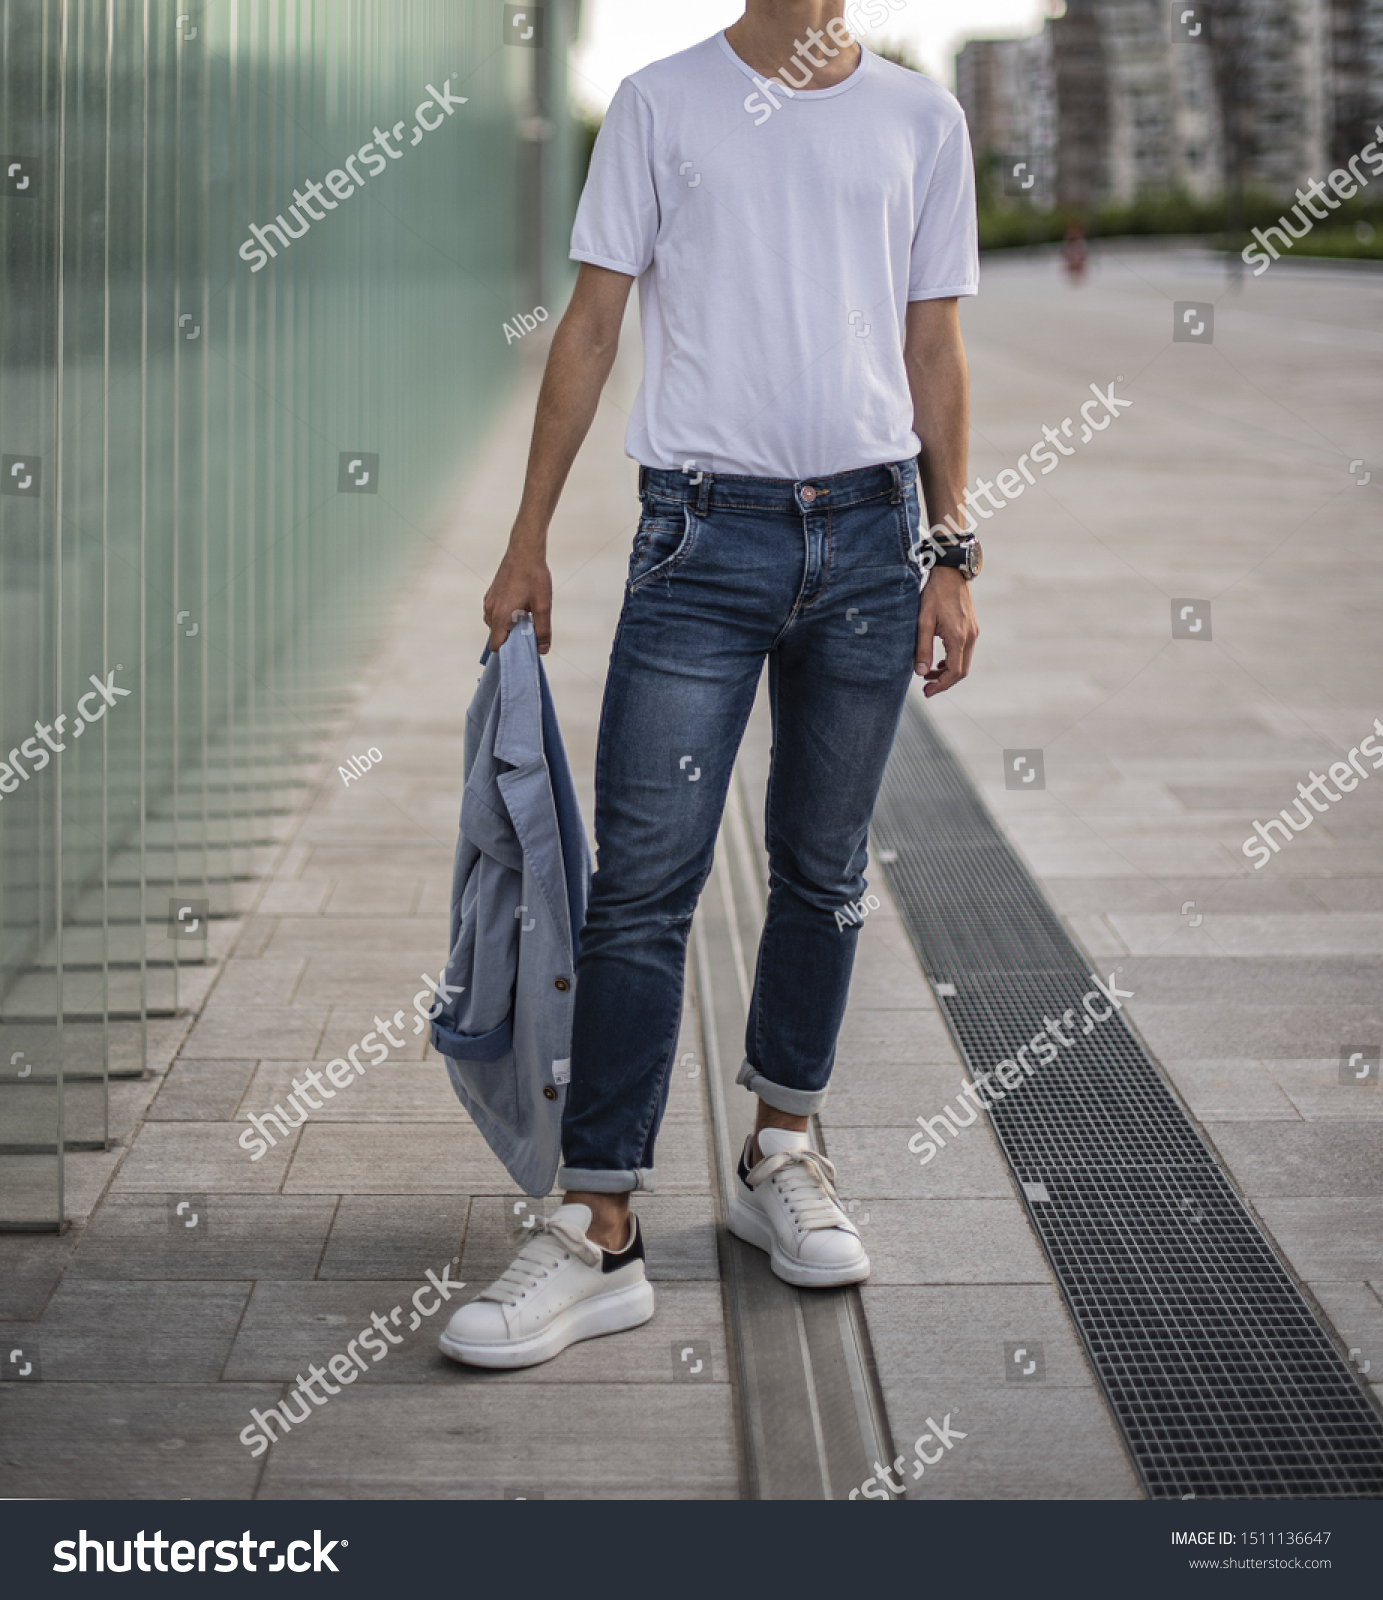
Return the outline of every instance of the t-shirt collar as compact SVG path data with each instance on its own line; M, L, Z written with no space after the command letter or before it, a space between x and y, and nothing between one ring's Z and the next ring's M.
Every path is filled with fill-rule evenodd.
M716 36L718 44L730 61L755 83L764 81L781 86L795 97L799 95L805 100L827 99L845 92L854 87L864 74L870 51L860 42L860 59L855 69L847 78L836 84L820 89L798 89L773 74L760 74L740 57L729 43L724 30Z

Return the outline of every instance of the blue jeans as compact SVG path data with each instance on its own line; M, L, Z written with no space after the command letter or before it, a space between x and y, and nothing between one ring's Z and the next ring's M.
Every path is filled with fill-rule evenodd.
M916 465L912 460L800 482L642 470L642 510L604 695L596 763L596 865L577 967L571 1076L563 1123L563 1189L616 1192L654 1187L654 1142L667 1101L681 1018L686 943L696 902L710 869L731 773L766 657L774 740L765 816L771 881L739 1081L779 1110L807 1115L823 1104L848 993L859 926L846 909L864 893L867 831L913 670L922 568Z

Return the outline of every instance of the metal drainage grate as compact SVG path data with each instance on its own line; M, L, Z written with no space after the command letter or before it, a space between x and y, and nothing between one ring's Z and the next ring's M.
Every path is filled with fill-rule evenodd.
M1383 1497L1383 1423L1141 1045L1116 1013L1038 1070L988 1114L1150 1497ZM884 868L913 942L969 1068L987 1072L1069 1007L1080 1016L1090 969L920 708L908 703L871 830L875 850L895 853Z

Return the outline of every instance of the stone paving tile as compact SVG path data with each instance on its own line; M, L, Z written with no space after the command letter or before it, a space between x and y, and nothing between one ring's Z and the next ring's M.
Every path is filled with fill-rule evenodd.
M374 881L363 884L338 879L326 904L324 915L356 917L410 915L422 886L421 878L413 876Z
M1144 1495L1099 1394L1093 1390L1039 1391L1036 1385L1022 1393L990 1386L958 1397L951 1427L958 1430L967 1423L967 1440L956 1440L950 1453L916 1479L915 1441L931 1456L937 1449L931 1417L945 1424L946 1411L905 1403L894 1419L895 1434L908 1478L908 1498L926 1500L984 1499L989 1500L1138 1500Z
M220 1005L214 1001L199 1018L180 1054L186 1058L220 1058L237 1060L249 1057L312 1058L327 1021L327 1009L322 1007Z
M24 1321L38 1318L61 1279L76 1242L73 1233L63 1235L0 1234L0 1319Z
M190 1193L227 1191L247 1194L276 1192L281 1186L298 1132L266 1151L258 1161L252 1159L252 1150L237 1143L245 1128L234 1122L200 1123L146 1122L130 1146L111 1187L113 1192L186 1190Z
M417 1279L432 1265L460 1255L471 1203L465 1196L445 1195L341 1195L316 1275L322 1280L392 1278L411 1273Z
M380 1008L389 1006L389 1015L398 1006L400 993L411 1011L411 995L429 987L420 979L424 969L436 978L436 965L399 958L391 952L383 955L361 951L341 961L321 954L311 958L297 997L299 1003L349 1007L358 1011L374 999ZM433 948L440 952L447 941L445 925L438 928Z
M909 1006L885 1009L852 985L850 1004L837 1042L837 1059L845 1061L856 1055L874 1061L910 1063L919 1062L945 1062L955 1060L955 1047L930 995L918 986L901 992L916 1002ZM920 979L914 966L911 982L920 986ZM895 984L895 993L903 986Z
M1311 1281L1309 1288L1323 1308L1345 1350L1346 1359L1359 1375L1376 1383L1383 1382L1383 1300L1376 1286L1363 1282L1336 1281Z
M289 880L280 879L267 886L258 904L260 916L291 914L315 916L320 913L333 887L331 879Z
M471 1194L478 1191L497 1192L512 1187L505 1171L472 1124L346 1123L309 1121L302 1130L295 1157L283 1184L284 1193L429 1194Z
M353 918L278 916L271 935L261 954L320 957L329 965L336 959L367 962L380 959L380 952L387 952L389 962L404 962L409 968L429 969L439 954L435 921L409 917L364 915Z
M1047 878L1043 890L1058 910L1070 916L1093 911L1124 915L1144 915L1170 911L1179 916L1180 905L1193 899L1203 914L1244 913L1263 915L1276 913L1317 912L1325 908L1313 884L1299 880L1182 877L1166 879L1139 878L1075 879Z
M335 1197L197 1193L180 1217L176 1208L186 1197L175 1190L165 1194L122 1193L110 1195L83 1232L68 1268L69 1278L126 1279L241 1280L309 1278L316 1270L336 1208Z
M1104 915L1091 913L1066 915L1064 919L1069 934L1086 955L1097 961L1116 960L1128 955L1129 948Z
M1332 878L1311 882L1306 885L1312 895L1333 910L1348 911L1383 911L1383 875L1350 879Z
M1249 1007L1205 1004L1181 1007L1146 1004L1137 998L1126 1003L1127 1012L1157 1058L1209 1057L1308 1060L1315 1056L1321 1043L1362 1035L1366 1041L1379 1033L1379 1008L1359 1005L1326 1007L1309 1004Z
M933 1063L882 1061L853 1058L838 1062L831 1080L826 1121L828 1127L866 1126L898 1128L909 1134L916 1131L915 1115L955 1097L964 1072L959 1062Z
M111 1080L107 1087L105 1124L108 1138L112 1145L127 1145L145 1116L160 1087L160 1079L151 1073L142 1078L131 1080ZM95 1136L99 1136L101 1126L99 1086L68 1084L67 1125L68 1137L85 1124ZM74 1114L74 1097L72 1091L79 1088L90 1091L90 1121Z
M836 1166L840 1191L857 1199L1008 1199L1018 1207L1008 1169L985 1125L978 1120L923 1165L907 1149L909 1130L826 1126L825 1141L827 1153Z
M1322 1122L1210 1122L1206 1126L1221 1155L1244 1192L1256 1200L1262 1197L1313 1196L1353 1200L1363 1197L1383 1198L1383 1140L1375 1123L1338 1128Z
M570 1348L560 1360L518 1372L498 1374L465 1367L440 1354L436 1343L452 1310L472 1299L485 1285L469 1281L445 1303L426 1277L392 1282L260 1283L246 1308L224 1375L226 1381L293 1381L297 1375L307 1376L311 1363L330 1371L330 1357L344 1355L333 1381L339 1382L351 1360L347 1346L363 1332L379 1330L374 1347L356 1345L367 1368L345 1386L374 1384L490 1387L616 1383L669 1386L677 1380L674 1341L693 1344L703 1358L709 1351L711 1382L728 1381L719 1283L667 1283L656 1291L656 1313L649 1322L621 1337L588 1340ZM387 1342L387 1355L378 1355L378 1343ZM431 1267L440 1280L442 1262Z
M1183 1098L1193 1116L1205 1122L1235 1121L1300 1121L1300 1114L1263 1063L1252 1059L1177 1060L1164 1058L1161 1064Z
M360 1056L368 1068L362 1077L351 1077L344 1087L336 1087L322 1075L322 1062L261 1061L242 1102L241 1121L249 1111L286 1103L297 1081L321 1107L311 1112L313 1121L465 1122L470 1120L453 1091L443 1063L435 1057L424 1063L394 1058L374 1067L367 1054ZM307 1069L315 1069L331 1098L304 1078Z
M920 1201L862 1200L849 1209L871 1261L870 1285L1015 1284L1052 1284L1052 1276L1025 1215L1014 1196L1001 1199L931 1199Z
M907 1360L910 1381L922 1392L934 1395L950 1386L976 1390L987 1385L1018 1387L1020 1378L1007 1375L1011 1362L1004 1346L1012 1342L1042 1344L1044 1377L1030 1384L1045 1383L1047 1388L1090 1388L1095 1382L1053 1283L1046 1281L1035 1283L957 1283L902 1287L880 1287L877 1292L910 1309L912 1340L906 1352L889 1345L890 1357Z
M1365 1280L1379 1272L1378 1234L1383 1225L1383 1200L1373 1197L1353 1199L1343 1205L1338 1197L1266 1197L1255 1201L1255 1209L1302 1280Z
M150 1069L161 1069L173 1060L195 1020L190 1015L170 1018L149 1018L147 1024L147 1058L144 1053L144 1043L138 1023L113 1021L110 1025L110 1070L112 1074L130 1071L138 1072L146 1060Z
M1156 960L1134 956L1123 964L1124 977L1143 1004L1184 1006L1213 1000L1216 1005L1291 1007L1307 999L1313 1006L1383 1004L1383 960L1360 952L1347 959L1281 958L1274 957L1207 959L1188 959L1170 951ZM1218 926L1219 919L1207 916L1207 926Z
M249 1283L220 1281L126 1282L73 1277L57 1287L39 1322L0 1327L0 1338L36 1339L40 1347L43 1385L68 1382L198 1383L215 1381L221 1373L250 1291Z
M7 1430L0 1466L0 1495L15 1498L153 1500L242 1500L252 1498L261 1470L237 1437L252 1407L273 1404L283 1386L181 1383L173 1387L148 1380L134 1383L72 1382L6 1385Z
M169 1067L146 1114L147 1119L158 1121L231 1121L249 1084L256 1065L253 1061L212 1060L197 1061L178 1059Z
M1383 1094L1377 1089L1339 1082L1340 1058L1338 1054L1329 1060L1294 1060L1266 1059L1264 1066L1304 1119L1312 1121L1337 1120L1337 1125L1351 1124L1357 1121L1377 1122L1383 1115ZM1382 1030L1366 1023L1351 1033L1341 1028L1341 1036L1351 1044L1364 1043L1375 1049Z
M108 1190L126 1152L123 1147L102 1151L86 1151L68 1152L64 1162L64 1207L68 1225L76 1225L86 1221Z
M1298 956L1355 956L1362 950L1383 948L1383 912L1353 912L1313 913L1297 911L1274 915L1242 915L1207 909L1203 933L1209 948L1204 952L1232 958ZM1113 914L1109 919L1115 931L1135 956L1158 954L1185 923L1177 914Z
M306 964L305 958L258 957L246 959L232 957L222 968L215 987L215 1006L278 1007L292 1004Z
M403 1039L402 1047L391 1047L391 1059L397 1061L421 1061L428 1050L427 1030L413 1032L418 1017L412 1006L412 996L424 987L417 977L401 976L386 989L382 987L377 1003L371 1008L356 995L354 1004L334 1005L318 1039L315 1054L320 1061L343 1057L350 1048L372 1033L378 1033L377 1018ZM314 1052L310 1049L302 1054L286 1049L263 1051L266 1058L282 1060L311 1058ZM436 966L422 968L435 976ZM369 1061L367 1050L363 1059Z
M425 840L390 846L374 842L367 844L348 842L311 844L306 870L315 878L327 877L354 878L363 872L384 876L388 874L416 876L425 866L429 872L444 875L449 888L455 843L454 837L442 848ZM453 810L459 817L459 800L453 799Z
M725 1443L734 1436L734 1405L727 1383L686 1381L654 1389L645 1384L544 1382L539 1405L523 1383L465 1381L453 1384L363 1386L344 1404L333 1402L269 1452L259 1497L294 1499L358 1498L499 1499L508 1491L538 1490L552 1499L738 1499L738 1472ZM618 1446L596 1450L592 1442L609 1440Z
M925 1036L928 1018L935 1018L934 1004L928 993L916 994L911 991L908 980L915 974L916 961L910 952L884 950L877 961L858 962L851 982L851 1004L868 1009L875 1018L891 1013L900 1024L911 1018L919 1035Z

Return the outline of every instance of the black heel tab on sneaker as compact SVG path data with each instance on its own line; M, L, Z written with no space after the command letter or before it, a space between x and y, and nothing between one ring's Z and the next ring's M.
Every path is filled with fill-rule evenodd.
M602 1273L610 1273L618 1270L635 1261L644 1261L646 1257L640 1224L637 1216L632 1216L632 1236L629 1242L621 1251L615 1252L602 1248Z

